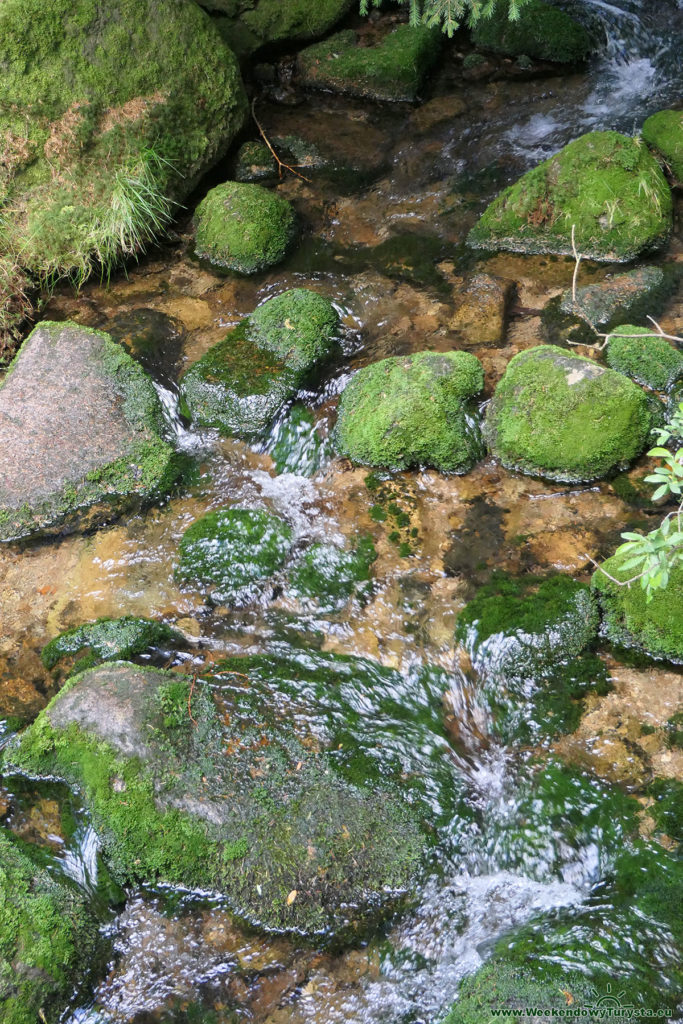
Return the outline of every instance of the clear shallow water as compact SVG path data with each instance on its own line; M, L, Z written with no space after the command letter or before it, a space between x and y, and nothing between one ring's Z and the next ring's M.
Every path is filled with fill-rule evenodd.
M262 681L264 696L326 741L366 751L383 771L404 773L435 821L435 853L416 906L364 947L337 955L246 934L233 924L221 903L206 894L115 890L96 852L96 838L81 805L61 787L6 780L13 807L7 825L38 844L51 868L82 886L97 900L110 951L111 967L75 998L65 1024L230 1021L306 1024L343 1021L371 1024L433 1024L454 999L460 980L486 960L498 938L526 922L569 914L576 930L592 921L596 946L611 956L617 974L653 960L666 978L676 957L666 933L646 922L625 932L624 947L611 944L625 918L603 883L622 843L618 814L599 815L610 801L597 782L579 780L569 791L539 793L533 751L507 750L492 740L472 672L460 666L453 639L454 616L494 568L587 575L586 551L596 558L612 549L622 528L641 519L605 484L573 491L510 476L488 463L455 480L428 473L399 474L384 485L399 513L384 528L370 515L378 496L366 484L367 473L341 465L324 449L316 468L275 474L271 450L288 423L284 419L263 452L188 428L179 417L171 368L164 368L157 385L177 447L193 459L194 470L185 488L163 507L85 538L70 538L4 558L0 567L12 598L4 598L0 671L5 686L3 713L32 717L53 691L37 659L43 641L68 626L103 615L137 614L165 618L185 631L188 647L175 656L175 666L200 669L225 655L241 653L338 652L372 659L362 678L350 674L335 699L312 684L294 689ZM318 437L324 439L333 420L334 399L355 367L388 354L449 346L450 291L470 263L459 245L482 203L509 179L585 130L610 127L631 131L651 112L680 98L680 29L673 4L585 1L590 13L605 19L608 48L585 75L465 86L470 109L461 121L439 125L416 154L413 138L405 145L407 112L316 99L302 109L271 108L267 116L323 123L343 115L385 152L385 164L374 183L355 192L326 183L316 192L291 181L284 184L309 225L299 249L285 266L247 282L216 279L190 260L183 245L158 253L108 290L90 284L79 299L61 291L51 312L104 326L120 311L150 307L180 319L187 329L180 360L185 367L259 302L291 285L313 285L337 302L345 323L340 359L312 404ZM371 600L325 615L267 586L242 608L213 607L173 578L177 544L184 529L205 511L227 505L274 509L291 523L299 546L318 540L350 544L361 532L372 532L379 554ZM536 339L535 309L572 277L570 263L503 258L487 269L519 279L522 314L513 320L506 349L480 352L491 386L513 353ZM672 694L679 679L674 672L653 668L654 687ZM444 72L435 89L438 96L464 89ZM410 539L411 555L401 555L391 532ZM566 962L586 967L586 946ZM666 704L657 713L665 721L675 706Z

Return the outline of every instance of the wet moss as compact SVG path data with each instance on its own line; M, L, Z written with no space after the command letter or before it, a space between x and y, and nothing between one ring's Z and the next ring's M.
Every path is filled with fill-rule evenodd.
M622 566L628 556L624 554L612 556L603 563L604 572L597 569L592 578L592 586L598 598L602 613L602 628L605 635L611 642L629 648L633 647L643 651L652 657L668 659L676 663L683 663L683 569L680 565L673 568L667 586L655 592L651 601L647 602L645 592L638 581L627 587L614 582L607 577L606 572L619 581L626 581L632 577L634 570L623 571Z
M209 513L192 524L184 533L179 546L179 560L176 570L178 578L208 588L216 601L235 597L244 587L270 577L284 565L292 544L293 536L291 527L281 519L264 511L241 509L229 509Z
M280 262L293 243L296 233L296 219L293 209L286 200L258 185L235 182L227 182L212 189L198 206L195 215L196 229L195 250L198 257L208 261L213 266L247 275L255 273Z
M683 113L679 110L664 110L652 115L643 123L642 136L647 145L660 154L668 167L674 180L678 183L683 183Z
M289 290L263 303L249 317L249 335L262 350L271 352L297 374L306 374L317 364L329 357L339 325L339 316L331 302L324 297L307 289L298 288Z
M653 798L654 803L648 807L648 812L655 820L658 830L679 844L683 843L683 782L676 779L657 779L647 788L647 795Z
M333 545L321 543L311 545L290 573L289 587L294 595L315 601L321 608L333 610L343 605L353 595L360 597L369 594L371 577L371 566L378 556L371 537L362 537L352 552Z
M270 443L268 449L278 474L288 472L307 477L313 476L328 458L334 454L329 440L321 437L318 431L313 413L303 405L294 405L285 419L272 430Z
M71 996L76 982L82 979L93 958L98 939L97 926L83 893L51 877L45 869L37 866L18 842L2 832L0 836L0 1012L4 1024L34 1024L40 1018L57 1019Z
M422 857L424 840L413 813L386 787L364 788L341 780L327 754L299 741L289 722L272 703L252 700L251 692L228 674L224 683L216 676L211 688L201 682L118 663L74 677L8 755L16 769L59 776L81 789L101 838L104 855L120 880L174 883L222 892L236 915L259 928L343 941L398 907L409 893ZM111 724L112 706L126 713L116 726Z
M358 47L356 33L350 30L341 32L300 52L298 59L299 72L305 84L323 89L366 98L393 101L412 101L416 99L425 78L438 58L443 39L440 29L401 25L372 47Z
M103 661L130 658L154 648L172 643L183 643L183 636L164 623L142 618L126 616L117 619L103 618L74 628L60 634L49 642L41 651L41 660L47 669L52 670L61 662L68 662L68 674L89 668Z
M207 0L203 5L213 11L225 13L225 17L220 17L221 31L233 51L241 58L245 58L264 48L271 50L286 44L305 42L325 34L352 8L354 0L318 0L313 4L308 0L289 0L284 4L279 0L227 0Z
M511 360L488 408L483 434L492 451L507 468L562 481L586 481L598 479L618 467L624 467L644 450L653 424L653 416L646 395L628 379L588 359L568 355L566 351L554 346L541 346L521 352Z
M478 428L467 403L483 388L483 369L476 357L464 352L421 352L411 356L387 358L361 369L342 393L334 439L340 453L361 464L399 469L417 465L433 466L442 471L466 472L481 453Z
M567 145L557 154L530 171L492 202L468 236L468 243L475 248L570 255L572 251L571 233L574 226L576 248L583 256L606 261L627 261L644 252L659 248L666 242L672 226L672 199L669 187L656 161L644 146L630 138L611 131L589 133Z
M683 354L676 349L665 339L646 328L628 324L615 327L609 342L606 359L609 367L630 377L638 383L657 391L668 391L676 381L683 377Z
M520 8L519 17L514 21L510 19L508 10L504 5L495 7L491 15L480 18L472 29L472 38L479 47L509 56L525 56L567 64L584 62L596 48L595 41L585 27L562 10L540 0L527 0L526 4Z

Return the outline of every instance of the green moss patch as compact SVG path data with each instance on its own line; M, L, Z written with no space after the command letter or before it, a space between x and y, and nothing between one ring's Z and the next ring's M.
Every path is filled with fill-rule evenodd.
M349 30L338 33L323 42L304 49L298 56L299 75L305 85L345 94L378 100L399 101L412 101L416 99L425 77L437 60L443 41L440 29L401 25L372 47L358 47L355 32Z
M683 354L673 347L670 342L646 328L626 324L615 327L610 338L606 357L608 366L617 371L625 374L640 384L657 391L666 391L683 376Z
M198 583L209 589L215 600L223 600L235 596L242 588L271 576L284 565L292 544L293 536L291 527L279 518L263 511L240 509L228 509L207 514L190 526L184 533L179 546L180 557L176 572L179 579Z
M0 9L0 63L4 69L0 85L0 199L4 213L0 228L0 249L33 273L49 279L65 273L84 278L94 262L109 267L122 257L137 254L172 218L175 202L191 193L202 173L224 153L246 115L246 101L235 58L198 5L166 0L111 0L104 18L97 0L56 0L47 5L38 0L4 0Z
M307 289L297 288L285 292L263 303L249 317L249 335L262 350L272 352L296 373L306 374L317 364L329 357L339 325L339 316L331 302L324 297Z
M378 556L371 538L365 537L360 540L354 550L350 551L334 545L319 543L311 545L290 573L289 588L294 595L315 602L324 610L334 610L344 605L352 595L362 596L370 591L371 567Z
M443 471L465 472L482 452L477 424L469 403L484 386L483 368L475 357L465 352L421 352L411 356L387 358L362 369L355 375L342 394L335 434L335 443L340 453L361 464L399 468L421 465L432 466Z
M41 651L41 660L47 669L52 670L62 662L61 668L67 667L66 675L81 671L103 661L126 659L144 653L153 648L183 641L183 636L164 623L142 618L125 616L117 619L101 618L91 623L87 623L64 632L51 640Z
M48 1020L57 1019L73 993L75 983L81 980L91 964L97 941L97 925L88 908L85 895L76 889L51 877L46 870L35 865L20 845L2 831L0 837L0 1012L4 1024L34 1024L43 1013Z
M551 158L530 171L492 202L468 236L468 243L476 248L572 255L572 226L575 230L576 248L583 256L606 261L627 261L645 252L660 248L670 235L672 221L672 201L670 189L654 157L638 141L612 131L589 133L572 142Z
M552 479L572 482L598 479L618 467L624 467L645 449L652 426L652 416L646 394L628 379L590 360L570 355L564 350L553 346L539 346L520 353L511 360L487 410L483 434L494 455L508 468Z
M10 753L11 763L27 772L60 776L81 789L102 839L104 854L117 876L128 882L164 882L219 891L239 917L262 929L339 940L350 937L396 908L412 891L425 841L412 813L387 786L355 786L339 777L329 756L310 739L302 744L283 711L253 697L236 672L214 679L212 687L178 676L119 663L100 667L72 679Z
M284 46L309 41L325 34L346 14L353 8L354 0L302 0L289 0L285 3L280 0L203 0L202 5L210 11L225 14L218 19L221 33L233 51L241 58L247 58L257 51L266 48L270 50Z
M677 565L671 572L667 586L655 592L649 604L639 579L627 587L611 581L605 573L622 582L631 578L634 571L624 571L621 567L628 555L620 554L607 559L603 564L604 572L597 569L592 578L592 585L597 595L602 610L604 634L614 643L628 648L633 647L641 650L655 658L662 658L683 664L683 566Z
M683 111L665 110L657 113L648 118L643 124L642 135L644 141L662 157L670 171L673 178L679 184L683 183Z
M567 64L584 62L595 49L595 42L588 31L579 23L562 10L540 0L527 0L520 10L518 19L510 20L507 4L498 4L490 15L481 17L472 28L472 38L479 47L509 56L521 56Z
M286 418L273 429L268 450L278 474L287 472L308 477L313 476L333 453L329 439L321 437L312 412L304 406L297 404L291 408Z
M287 201L259 185L234 182L227 182L212 189L198 206L195 215L196 230L195 250L198 257L208 261L212 266L247 275L255 273L280 262L291 247L296 234L296 219L293 209Z

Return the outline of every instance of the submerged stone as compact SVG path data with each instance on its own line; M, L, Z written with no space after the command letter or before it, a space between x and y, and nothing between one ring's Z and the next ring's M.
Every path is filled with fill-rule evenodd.
M333 758L309 737L299 737L285 712L253 695L241 672L231 671L213 679L211 687L178 675L141 668L120 662L82 673L67 684L9 754L12 764L34 774L56 775L80 788L101 838L103 853L117 876L129 883L170 883L222 893L235 914L258 929L340 940L352 937L397 908L413 890L425 841L414 815L388 786L351 784L336 773Z
M518 19L510 20L508 4L498 4L491 14L480 17L472 28L472 40L482 48L509 56L521 56L567 64L584 62L596 48L595 41L585 27L564 11L541 0L529 0L520 8Z
M645 449L653 422L653 417L646 394L627 378L588 359L569 355L566 350L552 346L539 346L519 353L511 360L488 408L484 428L484 436L492 452L505 467L554 480L574 482L599 479L617 467L624 467Z
M144 370L106 334L73 324L43 322L35 329L20 350L0 388L0 541L93 527L165 494L177 476L178 466L172 447L162 438L163 414L154 386Z
M83 670L103 661L127 659L153 648L183 641L183 636L162 622L129 616L118 618L101 618L91 623L87 623L64 632L52 639L42 650L41 659L46 668L52 671L60 662L69 664L68 674Z
M593 260L625 262L665 244L672 228L672 199L669 187L655 158L636 140L612 131L589 133L572 142L550 158L528 172L516 183L500 194L488 207L468 236L468 243L475 248L572 255L572 226L577 252Z
M463 352L421 352L403 357L391 357L362 368L345 388L340 403L334 441L340 453L361 464L402 468L418 465L432 466L442 471L466 472L481 453L481 442L470 401L483 389L484 379L482 365L473 355Z
M642 128L642 136L646 143L660 155L677 183L683 184L683 110L665 110L654 114L645 121Z
M270 577L284 565L293 542L292 528L276 516L261 510L227 509L209 513L196 521L184 533L179 546L180 559L176 571L179 579L204 585L215 601L232 599L245 587Z
M353 8L354 0L263 0L202 0L201 6L222 16L217 21L221 34L235 53L241 58L246 58L262 48L295 44L309 41L325 34L346 14Z
M41 1019L58 1019L73 993L75 983L80 982L91 965L98 938L97 924L89 908L86 895L75 887L56 880L43 868L36 865L28 854L28 849L11 839L4 830L0 834L0 1015L4 1024L32 1024Z
M181 364L183 347L187 332L181 321L159 310L144 307L118 313L107 324L107 332L120 344L155 378L167 386L173 387L177 381L178 371Z
M514 291L514 284L491 275L480 273L473 276L467 283L462 293L454 295L459 306L448 325L449 329L458 333L463 344L470 346L482 345L499 346L504 343L506 314L509 303Z
M412 101L416 99L425 78L438 58L443 39L440 29L416 26L401 25L373 46L358 46L356 32L349 30L341 32L300 52L297 64L301 81L306 85L343 94L378 100L399 101Z
M329 300L307 289L292 289L265 302L190 368L181 381L181 411L200 426L218 427L223 433L248 439L261 437L277 415L318 367L329 358L334 349L339 317Z
M296 404L291 408L287 417L273 429L269 451L278 474L291 473L307 477L313 476L327 459L334 455L328 438L323 439L318 431L313 413L303 405Z
M677 565L672 569L667 586L655 592L649 603L638 579L629 586L620 585L609 578L607 573L622 584L637 574L637 570L625 570L621 567L627 560L628 554L615 554L603 563L604 572L599 569L593 574L592 585L599 601L602 613L602 630L611 642L629 648L638 648L654 658L663 658L676 663L683 663L683 566Z
M335 545L320 543L311 545L290 573L289 590L296 596L315 602L324 610L334 610L344 605L352 595L362 596L370 591L371 565L377 558L377 553L370 536L360 540L354 550L350 551Z
M296 233L296 220L294 210L286 200L259 185L236 182L228 182L212 188L196 209L195 216L196 229L195 250L198 257L208 261L212 266L249 275L265 269L282 261L293 243Z
M630 377L638 383L657 391L668 391L683 375L683 354L679 351L666 339L647 328L626 324L616 326L610 336L606 358L609 367Z
M628 317L638 318L658 314L664 301L676 286L673 273L666 273L661 267L647 266L638 268L630 272L609 277L600 283L577 288L575 302L570 290L563 292L559 307L562 313L578 315L593 327L608 330L620 322L626 322Z
M171 219L175 202L191 193L202 174L226 152L231 140L240 129L246 113L246 98L235 58L206 15L195 4L166 0L115 0L103 18L100 4L92 0L5 0L0 6L0 149L3 155L3 174L0 189L3 217L0 226L0 250L14 257L28 271L49 280L61 274L87 275L93 261L109 268L117 259L136 253Z

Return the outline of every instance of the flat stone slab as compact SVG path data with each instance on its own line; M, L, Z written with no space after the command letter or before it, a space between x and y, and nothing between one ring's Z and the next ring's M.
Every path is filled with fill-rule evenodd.
M136 504L150 500L167 488L175 474L173 448L162 439L163 413L151 380L140 366L106 334L73 324L44 322L37 327L23 345L0 388L0 540L13 540L36 535L70 531L100 524Z

